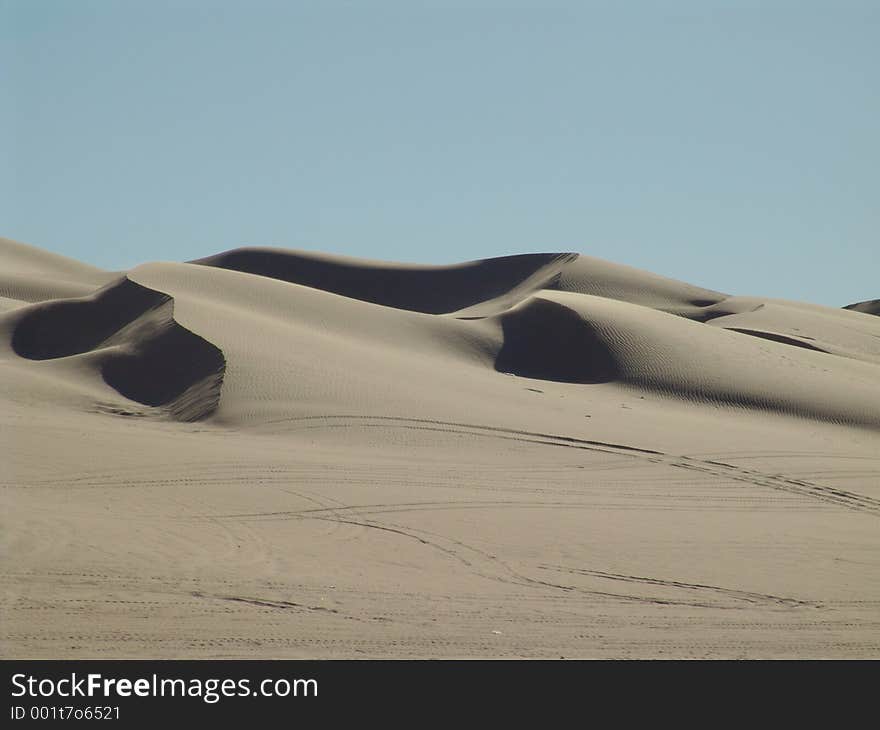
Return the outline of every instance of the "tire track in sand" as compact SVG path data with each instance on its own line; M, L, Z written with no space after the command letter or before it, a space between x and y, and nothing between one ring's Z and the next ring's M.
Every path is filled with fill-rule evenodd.
M577 449L619 455L703 473L797 495L831 504L851 510L880 516L880 500L850 491L818 484L804 479L795 479L779 474L771 474L715 460L706 460L684 455L676 455L629 445L540 432L456 422L388 416L338 415L334 416L308 416L280 419L267 423L323 421L323 425L315 426L305 425L301 428L342 428L359 426L387 428L390 424L406 429L453 433L532 443L556 447Z

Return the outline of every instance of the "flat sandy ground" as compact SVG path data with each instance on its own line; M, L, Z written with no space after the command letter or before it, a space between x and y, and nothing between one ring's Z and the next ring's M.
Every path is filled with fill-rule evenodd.
M403 266L274 249L240 249L195 263L147 263L126 272L106 272L12 241L0 240L0 622L3 657L322 658L394 657L701 658L880 658L880 318L871 313L711 291L584 256L540 253L445 267Z

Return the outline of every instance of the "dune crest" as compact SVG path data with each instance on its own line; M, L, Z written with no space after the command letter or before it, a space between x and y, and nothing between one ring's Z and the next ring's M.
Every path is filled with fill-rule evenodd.
M528 254L476 261L450 266L421 266L368 261L338 256L264 248L243 248L190 262L196 264L234 270L281 280L389 307L432 314L476 312L479 305L496 300L512 303L526 295L551 285L559 276L564 266L578 257L576 253Z

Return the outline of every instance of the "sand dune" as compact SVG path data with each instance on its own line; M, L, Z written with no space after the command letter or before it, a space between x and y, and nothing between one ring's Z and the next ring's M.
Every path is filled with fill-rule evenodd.
M594 656L598 657L877 656L880 651L880 388L880 323L868 302L840 310L784 300L731 296L575 253L543 253L440 266L392 264L278 249L238 249L188 263L148 263L124 272L106 272L4 238L0 243L0 396L3 402L3 650L5 656Z
M875 299L856 303L846 306L845 309L875 315L880 315L880 299Z

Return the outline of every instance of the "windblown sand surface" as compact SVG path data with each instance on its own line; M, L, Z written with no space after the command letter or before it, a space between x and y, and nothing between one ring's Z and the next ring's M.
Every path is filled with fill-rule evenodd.
M396 265L276 249L240 249L190 263L149 263L125 272L107 272L9 240L0 240L0 480L2 488L2 656L27 657L879 657L880 651L880 324L875 301L840 310L796 302L723 294L577 254L534 254L439 267Z

